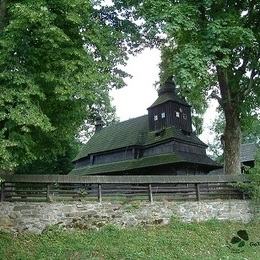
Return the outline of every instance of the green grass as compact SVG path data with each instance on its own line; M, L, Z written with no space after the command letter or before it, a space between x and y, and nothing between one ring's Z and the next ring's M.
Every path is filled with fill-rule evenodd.
M130 260L135 259L155 259L153 260L181 259L260 259L260 222L252 222L248 224L229 222L210 221L203 223L182 223L173 219L171 224L167 226L153 227L143 227L124 229L119 229L112 226L108 226L100 231L84 231L80 230L70 231L64 231L55 227L51 227L41 235L23 233L16 236L12 234L0 232L0 258L3 260L17 259L21 260L40 259L71 259L75 260L80 259L126 259ZM237 236L237 230L246 230L249 236L249 240L245 242L244 247L239 248L237 244L231 244L231 238ZM249 246L253 242L259 242L259 246ZM227 248L229 244L232 248Z

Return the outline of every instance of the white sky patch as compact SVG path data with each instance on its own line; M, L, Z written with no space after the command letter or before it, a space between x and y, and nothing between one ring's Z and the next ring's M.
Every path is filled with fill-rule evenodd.
M218 104L217 100L213 99L211 99L209 105L209 106L205 114L204 113L203 128L203 132L199 137L201 140L207 144L209 143L213 143L213 141L215 137L215 135L210 129L213 124L214 120L219 116L217 110Z
M158 67L160 60L160 51L156 49L145 49L142 53L135 56L130 56L125 69L127 73L131 74L134 77L125 79L127 86L121 89L117 90L112 90L110 93L113 99L112 104L116 107L117 111L117 115L121 121L147 114L147 108L157 99L158 95L156 90L154 84L159 81L159 67Z

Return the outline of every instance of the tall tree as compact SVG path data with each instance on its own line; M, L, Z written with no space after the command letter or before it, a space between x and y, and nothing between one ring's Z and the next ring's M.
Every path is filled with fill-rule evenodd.
M214 138L209 144L208 142L209 147L214 159L221 163L223 163L223 147L221 143L222 135L224 131L225 121L223 112L221 111L219 114L218 118L215 119L211 127L211 132L214 137ZM254 143L256 144L260 142L260 122L259 118L255 115L256 116L252 115L248 116L246 120L246 124L242 124L241 128L242 132L242 143Z
M0 9L0 169L13 169L17 166L30 165L31 162L50 161L63 155L67 156L71 143L85 119L92 116L95 110L91 109L97 105L102 106L103 111L112 112L107 91L113 87L120 87L124 85L123 78L128 75L117 66L125 63L129 49L134 50L140 40L134 24L123 17L119 17L113 7L102 7L98 1L90 0L39 0L35 1L27 0L1 0Z
M134 11L136 17L144 18L143 32L153 39L160 41L164 37L164 44L162 50L161 77L163 81L168 75L174 75L176 83L180 85L183 92L195 103L195 107L201 102L205 102L205 98L209 96L218 100L220 106L224 112L225 122L224 139L225 137L224 157L226 166L225 170L226 174L240 173L240 145L242 136L240 127L247 122L249 115L260 113L256 109L260 104L260 92L259 81L260 35L259 31L260 21L260 2L256 0L242 0L238 1L226 0L166 0L158 1L154 0L140 1L132 0L126 4L122 1L114 1L121 9L130 10L129 14Z

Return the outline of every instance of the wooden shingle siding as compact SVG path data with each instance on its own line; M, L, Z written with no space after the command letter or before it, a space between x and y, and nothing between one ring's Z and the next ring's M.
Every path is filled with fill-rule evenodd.
M149 130L152 131L156 131L170 126L174 126L175 128L183 130L187 132L188 133L192 133L191 110L189 106L185 106L181 104L172 102L173 101L168 101L167 103L153 107L148 109L149 121ZM155 120L154 120L155 115L159 119ZM162 117L162 113L165 113L165 117ZM179 113L179 117L175 115L177 114L175 113Z
M190 134L192 131L192 124L191 115L191 111L190 107L187 107L183 106L182 109L183 111L181 112L180 121L180 129L184 130L185 131ZM185 120L184 115L186 115L186 119Z
M144 148L142 153L143 155L143 157L151 156L161 154L169 153L174 152L174 141L173 141L165 144L164 143L162 144L150 147Z
M104 154L100 154L94 155L94 163L92 164L100 164L107 163L112 162L110 161L116 162L124 160L133 160L134 158L134 156L133 149L126 149L128 148L115 152L111 152Z
M175 150L178 151L186 152L195 154L204 155L206 156L206 151L204 147L202 147L195 145L185 143L176 141L175 144Z
M90 159L88 156L87 158L85 157L81 159L74 163L75 167L75 168L84 167L85 166L90 165Z

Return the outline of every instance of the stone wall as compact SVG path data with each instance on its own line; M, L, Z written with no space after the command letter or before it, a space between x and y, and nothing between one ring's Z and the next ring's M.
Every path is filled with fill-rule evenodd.
M0 203L0 231L15 232L20 232L24 231L36 233L41 233L44 229L50 225L57 225L64 228L99 229L108 224L112 224L121 227L144 225L151 225L168 224L172 217L178 218L182 221L186 222L197 221L204 221L212 219L248 222L253 218L253 209L250 201L246 200L213 200L197 202L187 201L183 202L169 201L163 201L150 203L141 201L129 202L104 202L100 203L94 202L62 202L56 203L52 202L48 203L14 203L4 202Z

